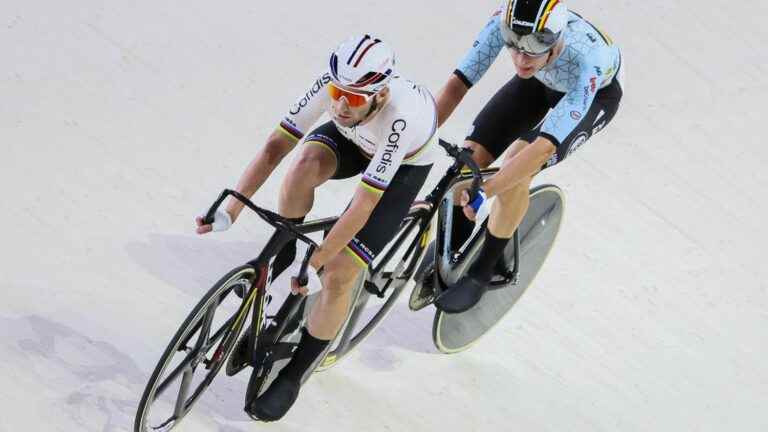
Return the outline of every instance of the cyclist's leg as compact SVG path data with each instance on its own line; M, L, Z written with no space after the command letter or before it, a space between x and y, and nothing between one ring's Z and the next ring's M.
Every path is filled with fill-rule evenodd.
M351 298L352 287L360 272L368 266L396 232L403 218L407 215L411 205L426 179L431 166L415 166L405 165L400 167L366 223L350 242L345 249L325 265L323 277L323 288L317 301L310 312L307 334L318 340L328 341L334 338L345 320ZM300 378L321 350L317 352L309 350L306 359L296 359L300 367L293 371Z
M340 135L332 122L328 122L315 129L305 138L301 154L293 163L282 184L279 199L279 212L282 216L290 218L303 218L312 207L314 200L314 189L324 183L334 175L337 169L339 159L336 139L336 135Z
M283 182L279 198L279 213L297 223L303 222L305 216L313 206L315 188L324 183L329 179L347 178L356 175L366 166L367 162L357 149L356 145L352 143L340 133L333 122L327 122L309 133L304 140L303 150L300 156L294 163ZM273 265L272 278L276 278L289 266L294 262L296 254L296 240L288 243L275 258Z
M529 191L532 177L528 177L511 189L498 194L491 211L486 240L486 244L494 247L486 247L469 272L482 280L489 279L493 272L493 265L503 252L507 243L504 239L510 239L528 211L529 202ZM620 84L616 82L600 90L588 112L576 127L557 148L556 152L541 169L553 166L563 160L587 141L590 137L604 128L611 120L617 111L622 94ZM510 160L539 135L539 127L526 133L519 139L514 142L504 160ZM559 99L559 95L549 92L548 96L553 104Z
M428 175L431 165L423 166L403 165L398 170L366 223L350 242L342 253L326 266L323 283L324 288L320 295L320 300L310 313L309 324L310 334L329 339L334 338L343 323L349 306L352 285L358 276L360 271L366 268L385 247L395 234L406 215Z
M352 286L361 269L355 261L353 257L342 252L335 256L324 266L323 287L312 307L307 326L301 329L301 336L296 349L287 365L282 369L266 391L254 401L248 411L261 420L272 421L282 418L296 401L299 393L303 376L308 373L314 363L325 350L345 320L351 297Z
M474 150L472 158L482 168L487 167L502 155L509 145L524 133L534 128L545 116L549 107L546 98L545 87L537 79L524 79L514 77L498 90L476 117L463 145ZM461 206L453 206L452 249L456 250L468 239L474 229L474 223L465 217ZM459 201L456 195L455 202Z
M533 177L528 177L512 188L497 195L490 212L488 228L491 233L498 238L511 238L527 211L530 185ZM505 158L505 161L514 158L529 142L523 139L519 139L514 142Z
M345 319L349 306L353 284L363 269L350 254L340 253L326 264L322 282L324 287L319 294L318 300L314 303L308 319L308 332L319 339L330 340L334 338Z

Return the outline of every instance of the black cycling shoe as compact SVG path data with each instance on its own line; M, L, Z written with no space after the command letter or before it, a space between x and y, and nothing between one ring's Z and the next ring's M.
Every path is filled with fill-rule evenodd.
M435 300L435 306L442 311L448 313L458 313L466 311L476 305L488 289L488 282L480 280L475 277L468 275L464 275L455 285L444 292Z
M300 383L282 375L278 375L265 392L254 400L247 408L249 415L256 419L267 422L276 421L282 418L288 411L297 399L300 388Z

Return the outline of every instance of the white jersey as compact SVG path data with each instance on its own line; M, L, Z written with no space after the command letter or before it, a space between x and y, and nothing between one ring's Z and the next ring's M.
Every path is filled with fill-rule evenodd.
M383 107L367 123L352 127L345 127L333 121L335 125L342 135L358 146L363 155L371 160L363 175L362 182L367 188L380 193L385 190L401 165L428 165L433 163L436 151L437 135L437 113L434 99L427 89L408 80L396 76L389 82L390 97ZM331 99L326 87L331 81L330 74L326 72L319 77L312 86L290 109L280 125L280 129L291 138L299 141L317 121L330 105Z

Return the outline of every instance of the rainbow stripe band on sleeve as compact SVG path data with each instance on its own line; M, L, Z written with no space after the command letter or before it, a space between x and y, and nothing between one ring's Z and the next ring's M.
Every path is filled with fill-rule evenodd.
M336 156L337 160L339 156L337 144L330 138L324 135L315 133L307 136L305 140L305 145L319 145L327 149Z
M371 261L375 258L371 252L366 250L367 248L354 237L347 245L344 250L351 256L358 265L364 268L368 267Z
M361 185L366 189L372 192L379 194L383 194L386 189L388 185L385 184L372 179L364 175L361 180Z
M303 133L302 133L287 121L283 120L279 125L279 129L282 133L295 142L297 142L303 137Z

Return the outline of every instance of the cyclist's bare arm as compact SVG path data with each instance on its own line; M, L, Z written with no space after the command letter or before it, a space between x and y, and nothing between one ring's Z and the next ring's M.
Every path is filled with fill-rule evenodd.
M285 133L276 129L269 137L264 147L262 147L243 173L236 186L236 190L245 196L249 198L259 189L286 155L291 152L296 145L297 141L288 137ZM231 215L233 221L238 217L244 206L239 200L231 199L226 208L227 212Z
M457 75L452 73L448 80L438 93L436 101L438 116L438 127L443 125L442 124L447 120L469 90L467 86Z
M281 161L295 146L297 142L295 139L291 139L278 129L272 132L267 141L247 167L237 183L236 190L247 197L251 197L261 186ZM241 202L235 199L230 199L225 210L230 216L232 221L236 220L244 206ZM199 235L212 231L212 225L207 225L203 223L201 217L197 217L196 220L198 226L197 231Z
M324 241L311 258L310 263L315 269L319 269L345 248L346 246L363 227L369 218L380 199L383 194L373 192L362 186L358 186L349 207L336 223Z

